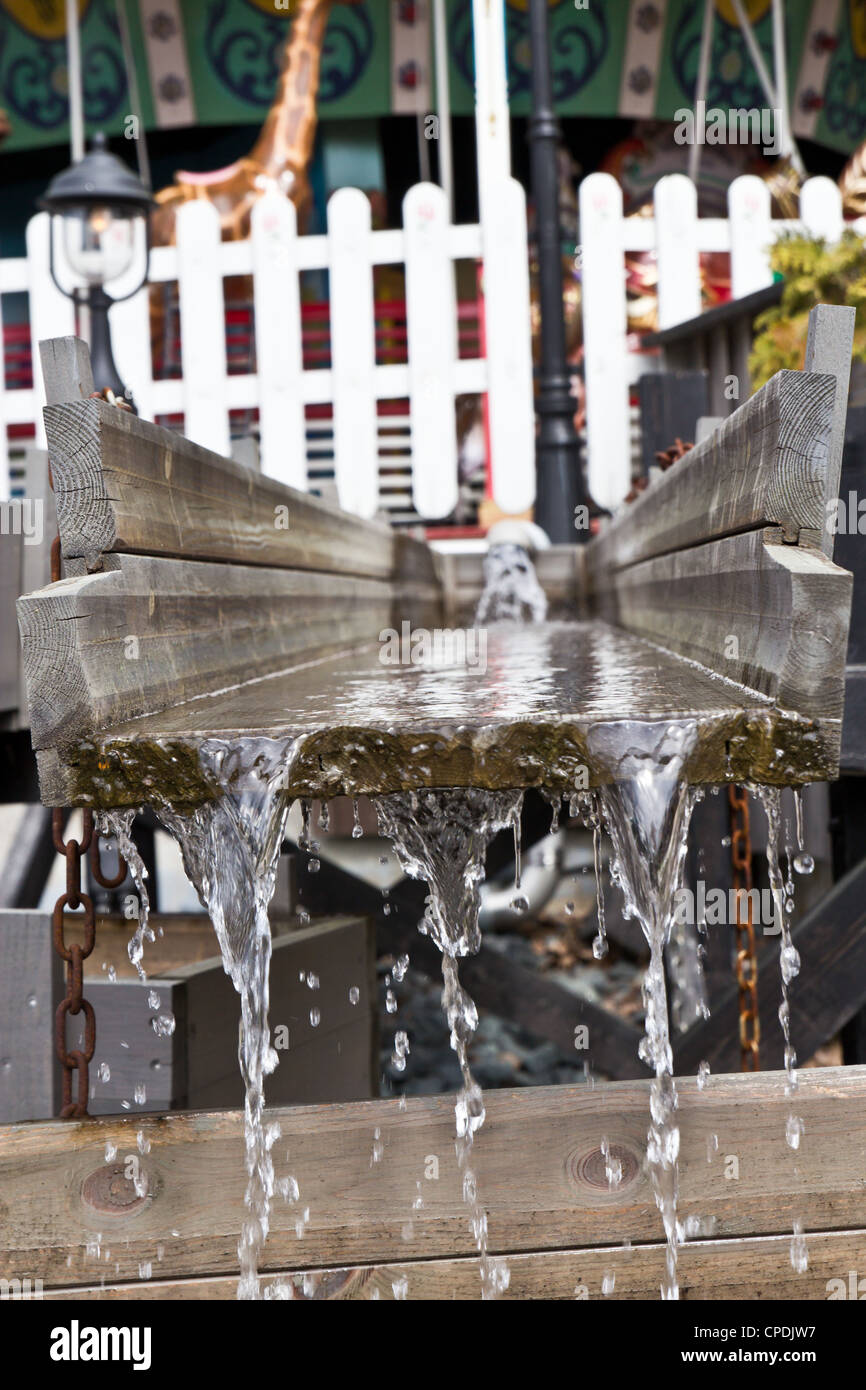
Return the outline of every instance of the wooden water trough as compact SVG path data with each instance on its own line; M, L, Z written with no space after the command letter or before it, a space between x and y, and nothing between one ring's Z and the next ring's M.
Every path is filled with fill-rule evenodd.
M461 623L478 582L419 542L335 510L93 398L86 350L74 339L45 344L46 422L66 578L19 600L19 624L43 801L106 808L167 800L190 807L217 794L199 759L207 740L248 737L296 740L289 792L311 798L465 786L572 790L581 771L595 784L608 774L590 758L591 730L624 720L694 719L698 734L685 771L692 783L746 782L793 785L838 775L851 576L834 565L826 518L838 484L854 311L821 309L813 316L807 372L783 372L620 513L589 546L551 550L538 566L553 612L547 623L488 629L485 670L383 664L380 633ZM113 1297L231 1297L244 1182L240 1115L222 1112L14 1126L0 1130L0 1193L6 1209L2 1275L41 1277L50 1289ZM796 1155L783 1142L788 1103L780 1076L716 1077L704 1091L682 1082L682 1215L701 1219L681 1260L685 1297L819 1297L866 1252L866 1071L804 1073L796 1106L807 1132ZM262 1268L301 1278L318 1297L392 1296L408 1275L408 1297L477 1297L478 1275L453 1156L453 1103L446 1098L298 1108L278 1113L289 1157L277 1171L296 1173L310 1221L297 1239L298 1205L277 1206ZM604 1274L616 1274L614 1297L656 1296L663 1260L661 1228L643 1165L649 1083L493 1094L476 1150L479 1185L490 1214L490 1250L512 1255L511 1297L598 1296ZM132 1154L140 1127L148 1141L145 1195L103 1154L107 1141ZM794 1217L809 1234L810 1271L796 1275L787 1254ZM624 1184L609 1191L600 1144L606 1136L623 1163ZM375 1129L386 1145L381 1162L370 1162ZM101 1266L84 1248L100 1232Z

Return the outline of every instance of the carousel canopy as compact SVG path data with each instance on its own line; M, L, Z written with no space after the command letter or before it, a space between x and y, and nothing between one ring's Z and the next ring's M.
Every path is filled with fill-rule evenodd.
M145 126L150 129L190 125L259 124L272 101L294 0L171 0L127 0ZM555 96L560 114L673 120L676 111L694 100L704 8L700 0L598 0L549 0ZM320 109L322 118L430 111L434 104L430 0L369 0L356 4L333 4L323 52ZM784 7L792 132L847 152L866 138L866 7L858 0L800 0ZM4 148L22 149L64 142L68 135L64 0L0 0L0 102L12 126ZM120 134L131 109L114 0L78 0L86 119L90 127ZM716 0L707 105L723 109L760 107L767 104L732 0ZM447 0L447 23L452 111L465 115L473 111L472 0ZM529 52L527 0L507 0L507 48L511 110L518 115L529 110ZM773 67L771 0L743 0L768 69Z

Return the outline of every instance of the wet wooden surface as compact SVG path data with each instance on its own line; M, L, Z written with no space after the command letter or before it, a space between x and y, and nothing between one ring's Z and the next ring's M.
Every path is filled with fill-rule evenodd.
M91 800L108 807L164 798L192 804L215 794L199 766L199 750L205 741L268 738L284 742L291 794L328 797L429 787L470 786L504 788L540 785L568 790L606 779L607 771L588 756L587 735L595 725L623 721L695 720L697 738L685 771L693 783L717 783L732 777L785 784L818 778L828 769L839 734L839 720L811 721L777 709L771 700L644 641L596 621L583 623L504 624L486 629L485 666L383 665L379 643L120 724L68 750L53 782L48 761L41 759L42 789L74 803Z
M680 1253L678 1274L681 1301L724 1300L825 1300L831 1296L852 1298L849 1271L861 1269L866 1251L866 1230L810 1233L807 1240L809 1269L799 1274L790 1263L790 1237L731 1238L725 1241L690 1241ZM511 1282L502 1297L508 1300L657 1300L664 1273L665 1245L655 1243L597 1249L570 1249L541 1251L507 1257ZM466 1257L334 1267L312 1271L295 1268L269 1274L262 1279L263 1290L292 1287L295 1298L336 1301L361 1300L477 1300L480 1295L480 1273L478 1260ZM151 1280L46 1291L45 1299L94 1300L235 1300L238 1280L222 1277L159 1280L158 1264Z
M0 1128L0 1277L41 1277L48 1288L126 1283L138 1290L139 1265L152 1264L152 1280L223 1278L228 1297L237 1271L237 1237L244 1215L243 1120L239 1111L24 1124ZM738 1280L756 1297L789 1296L795 1285L788 1255L793 1221L801 1219L806 1235L821 1231L813 1276L798 1283L803 1296L826 1297L825 1280L859 1267L851 1252L866 1254L866 1067L806 1070L793 1100L786 1096L783 1073L713 1076L701 1091L692 1077L680 1081L680 1219L700 1218L695 1247L682 1252L682 1275L707 1293ZM631 1282L651 1296L660 1276L661 1222L644 1162L649 1110L649 1082L621 1082L595 1088L566 1086L495 1092L487 1097L487 1119L476 1139L472 1161L489 1221L491 1252L512 1255L546 1254L532 1279L537 1294L550 1277L561 1295L565 1279L588 1283L594 1296L612 1260L623 1295ZM282 1132L272 1149L276 1179L292 1174L300 1186L299 1202L275 1199L261 1270L320 1270L448 1261L460 1296L471 1296L473 1243L454 1151L454 1097L440 1096L272 1110ZM792 1109L805 1122L804 1140L796 1153L785 1144L785 1122ZM605 1174L602 1139L624 1166L621 1186L611 1189ZM140 1197L123 1172L127 1154L137 1154L148 1192ZM418 1270L416 1292L437 1286L435 1276ZM651 1248L640 1256L620 1247L625 1240ZM295 1226L308 1206L310 1217L300 1240ZM375 1130L380 1131L382 1158L372 1161ZM117 1145L117 1159L105 1164L105 1143ZM451 1276L445 1268L437 1292L445 1296ZM99 1233L100 1255L86 1251ZM730 1250L741 1240L739 1267ZM151 1148L140 1155L137 1132ZM420 1190L424 1206L411 1208Z

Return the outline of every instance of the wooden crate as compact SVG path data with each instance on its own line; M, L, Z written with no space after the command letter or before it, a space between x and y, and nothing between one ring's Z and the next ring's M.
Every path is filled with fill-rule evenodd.
M90 1068L91 1114L117 1114L127 1107L132 1115L190 1107L242 1106L244 1097L237 1061L239 998L217 954L213 928L207 917L155 915L152 921L164 933L146 947L147 984L143 988L127 956L130 922L100 918L96 946L86 974L86 992L98 1021L96 1051ZM374 930L368 917L345 916L319 920L275 936L270 978L270 1025L281 1062L267 1086L273 1104L290 1104L365 1099L378 1093L379 1063ZM51 946L51 917L43 912L0 912L0 1121L46 1118L59 1110L59 1067L54 1058L52 1020L62 994L62 966ZM154 1016L174 1014L175 1033L160 1037L150 1025ZM67 1046L79 1047L82 1020L69 1019ZM301 972L320 978L321 987L313 991L299 979ZM114 966L119 978L110 982L101 966ZM135 1102L135 1086L144 1083L145 1101ZM320 1010L320 1024L312 1026L311 1008ZM99 1067L108 1066L108 1080L99 1080ZM158 1008L148 1002L153 991L160 997ZM68 927L66 941L75 941L75 927ZM358 989L357 1003L352 1004L348 991Z

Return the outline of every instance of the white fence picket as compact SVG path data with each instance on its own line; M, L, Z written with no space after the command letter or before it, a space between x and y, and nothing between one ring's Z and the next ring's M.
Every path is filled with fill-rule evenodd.
M38 213L28 224L26 232L27 259L30 270L28 283L30 327L34 400L37 404L34 414L34 421L37 447L44 448L46 443L41 407L44 400L44 390L38 342L47 338L70 335L75 332L75 312L73 303L58 290L49 273L49 253L50 219L48 213Z
M183 383L184 434L196 443L225 455L230 452L230 434L227 404L227 373L223 281L219 218L215 208L203 200L195 200L180 208L177 218L177 254Z
M379 505L374 296L371 257L371 217L369 200L360 189L344 188L333 194L328 204L328 242L330 269L330 306L335 470L340 506L363 517L374 517Z
M587 429L587 480L590 494L599 505L607 507L617 504L628 490L630 477L629 419L629 395L626 354L626 305L623 254L623 205L621 188L612 174L592 173L580 185L581 274Z
M691 180L683 174L669 174L659 180L654 189L654 207L656 226L656 246L658 266L658 326L663 329L697 316L701 311L697 205L697 191Z
M302 490L307 488L306 436L303 391L302 329L299 279L297 268L297 220L294 205L274 188L257 203L252 214L252 241L261 472Z
M112 343L117 368L123 382L132 392L136 408L141 417L150 420L154 419L154 401L151 342L150 294L147 286L131 298L115 305L110 312Z
M449 207L445 190L429 182L411 187L403 202L406 276L406 302L411 430L413 463L412 496L418 515L430 519L446 518L455 508L458 498L457 453L453 369L457 354L457 318L454 267L448 249Z
M532 391L532 356L525 190L516 179L509 179L491 183L487 190L487 215L483 230L485 335L486 339L491 473L494 500L505 513L520 513L531 507L535 496L535 422Z
M800 198L800 218L811 236L824 238L830 243L835 243L841 236L844 226L841 193L836 184L828 177L819 176L808 180L802 188Z
M757 291L772 283L769 250L772 240L771 217L771 197L768 185L756 176L745 175L733 181L728 191L728 204L730 227L731 271L732 297L737 299Z

